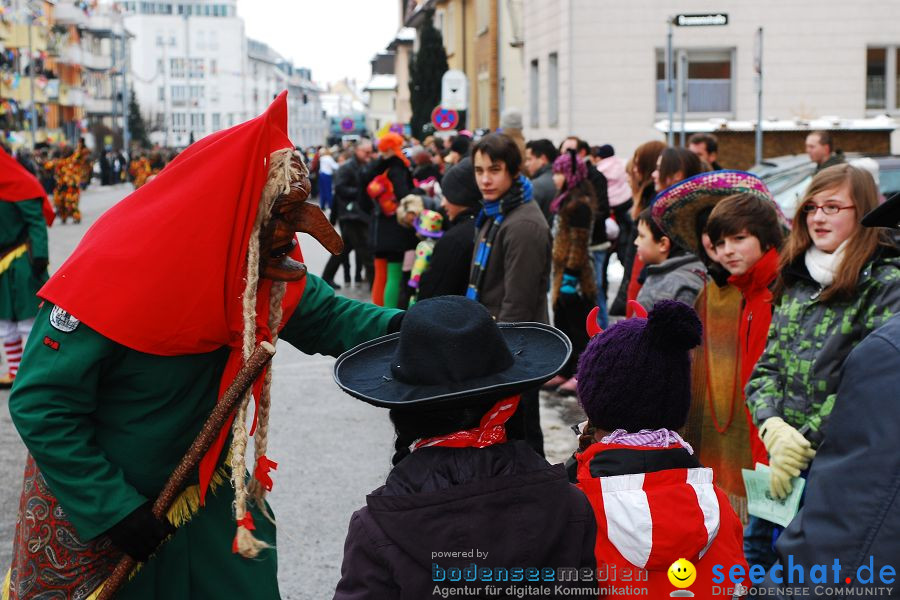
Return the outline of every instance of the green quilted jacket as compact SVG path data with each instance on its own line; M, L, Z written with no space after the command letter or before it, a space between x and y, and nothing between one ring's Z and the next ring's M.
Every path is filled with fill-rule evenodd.
M750 412L757 427L769 417L779 416L796 428L817 448L824 437L824 428L834 405L843 362L852 349L870 333L881 326L894 314L900 312L900 248L880 247L862 269L856 296L849 300L832 300L826 303L818 301L822 288L809 274L802 256L786 268L787 289L778 302L771 322L766 349L758 361L745 390L745 395Z

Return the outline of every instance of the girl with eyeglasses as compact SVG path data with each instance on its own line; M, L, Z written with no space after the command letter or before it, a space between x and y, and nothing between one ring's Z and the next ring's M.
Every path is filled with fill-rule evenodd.
M746 388L747 405L770 457L771 476L770 489L774 497L784 498L792 489L792 479L806 472L818 446L828 434L827 421L833 409L843 361L856 344L900 310L900 251L885 228L863 228L859 219L878 205L878 190L869 172L845 163L821 170L813 179L802 200L780 259L779 274L774 291L776 305L765 351L758 362Z

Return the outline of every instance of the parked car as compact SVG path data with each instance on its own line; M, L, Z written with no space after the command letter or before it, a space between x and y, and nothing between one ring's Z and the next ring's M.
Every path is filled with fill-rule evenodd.
M791 220L813 176L816 166L805 154L784 156L768 159L750 169L765 182L785 216ZM855 153L846 154L847 162L876 172L879 188L884 200L900 193L900 156L867 156Z

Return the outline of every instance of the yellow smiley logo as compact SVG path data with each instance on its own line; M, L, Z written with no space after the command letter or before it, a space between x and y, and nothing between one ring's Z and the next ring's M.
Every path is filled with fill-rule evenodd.
M688 588L695 582L697 573L696 569L692 563L684 558L680 558L671 565L667 572L670 583L677 588Z

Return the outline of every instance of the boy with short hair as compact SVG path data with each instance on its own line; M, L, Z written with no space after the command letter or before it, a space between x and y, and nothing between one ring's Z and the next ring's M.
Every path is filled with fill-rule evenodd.
M751 193L742 193L727 197L716 205L710 215L707 230L711 242L714 246L719 263L731 274L727 281L739 289L743 297L743 304L739 334L741 390L747 385L755 365L765 348L773 310L771 289L778 272L778 251L782 241L782 229L774 202ZM766 564L763 557L771 556L772 533L773 523L751 516L745 534L744 550L749 562ZM768 464L768 454L745 405L745 414L750 432L751 452L754 462Z
M637 252L645 267L639 278L643 284L636 301L649 311L660 300L676 300L692 306L705 282L705 266L694 254L688 253L673 244L671 240L652 218L652 209L646 209L638 216L638 235L635 241Z

